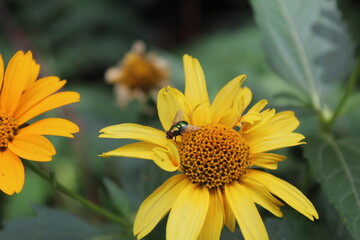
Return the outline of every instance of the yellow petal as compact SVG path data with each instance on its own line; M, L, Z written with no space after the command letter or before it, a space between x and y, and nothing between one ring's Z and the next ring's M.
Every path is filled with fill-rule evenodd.
M75 133L79 131L79 129L77 125L65 119L57 118L46 118L48 119L43 119L31 124L28 126L24 128L20 129L19 133L24 134L50 135L61 136L69 137L73 138L72 132L73 133Z
M72 103L80 101L80 96L77 92L65 91L67 92L63 92L57 93L47 97L30 109L23 114L22 114L17 117L18 123L19 124L20 124L24 123L33 118L43 113L56 108Z
M4 71L4 65L2 56L0 53L0 90L1 90L3 85ZM1 100L1 96L0 98Z
M235 216L228 202L226 197L222 191L220 190L218 190L219 194L219 197L220 195L223 202L224 210L224 223L228 228L231 232L235 232L236 222ZM221 192L221 196L220 194Z
M189 102L192 113L191 119L191 123L194 125L199 126L203 125L208 121L210 105L206 85L205 78L201 67L197 59L193 58L188 55L184 55L183 59L184 63L185 81L185 96Z
M24 90L29 80L32 75L32 69L34 62L31 51L29 51L24 55L22 56L22 52L18 55L23 57L18 58L18 61L14 61L14 67L10 62L5 73L4 84L2 91L2 97L4 98L0 99L5 101L4 106L8 115L13 115L17 107ZM7 71L10 65L10 72Z
M67 81L60 81L58 77L47 77L36 81L31 84L30 88L26 91L24 93L21 97L18 108L15 112L14 115L15 118L23 114L34 106L42 100L52 94L58 90L63 87L66 82Z
M226 84L217 94L212 104L210 109L211 113L211 122L215 124L219 122L223 116L225 116L230 110L231 112L234 102L234 100L238 93L241 88L242 83L243 83L246 78L246 75L240 75Z
M29 160L45 162L46 161L51 161L52 157L56 152L55 148L50 141L46 138L40 135L32 134L19 134L15 136L13 141L8 143L8 147L12 152L21 157Z
M248 139L245 137L250 147L251 153L258 153L270 151L277 149L304 144L306 143L304 142L300 142L305 138L302 134L291 132L292 133L283 132L279 132L268 136L261 136L261 135L256 138Z
M178 152L172 151L169 150L170 145L167 145L169 146L165 149L162 147L155 147L153 150L154 155L153 153L152 159L159 167L166 171L170 171L171 172L177 170L179 166L180 162L180 157ZM173 155L176 154L175 156Z
M223 224L224 218L224 213L223 204L219 196L217 191L210 191L210 197L209 208L204 225L202 229L198 238L198 240L219 240L220 238L222 228L224 223Z
M262 114L262 120L253 125L249 127L246 131L247 138L254 138L259 135L266 136L272 135L272 134L280 132L291 132L295 130L299 125L299 120L295 117L294 112L290 111L281 112L273 115L274 111Z
M180 157L177 149L173 150L173 148L177 148L174 146L172 147L170 144L165 148L152 143L142 142L137 142L139 143L134 143L126 145L111 151L102 154L101 156L104 157L116 156L123 157L139 158L144 159L152 160L161 168L166 171L173 172L179 168L179 163Z
M263 222L255 205L252 198L249 195L245 187L236 182L232 183L234 184L229 185L225 185L225 194L231 208L235 216L245 240L258 239L268 239L268 235Z
M176 114L179 110L182 111L183 116L183 120L189 122L189 117L190 111L185 96L181 92L174 88L167 87L161 89L158 94L157 100L157 104L158 114L163 127L165 131L169 130L173 124L174 119Z
M246 189L249 194L254 201L255 202L263 207L278 217L282 217L284 215L283 214L280 210L279 206L283 206L284 204L271 195L267 189L263 186L257 182L251 179L244 177L242 179L241 177L241 182Z
M24 55L23 51L18 51L10 60L7 66L5 73L1 95L1 101L0 103L2 111L6 112L8 115L12 115L16 108L21 95L24 89L30 75L30 70L32 58L31 52L28 52Z
M38 64L36 64L35 60L33 60L31 66L30 76L29 77L28 82L25 87L25 90L27 90L32 83L36 81L39 75L40 69L40 65Z
M152 160L153 152L153 148L158 147L158 145L152 143L142 142L136 142L138 143L134 143L123 146L108 152L106 152L99 156L104 157L108 157L112 156L125 157L135 158L146 159Z
M170 178L148 197L144 201L141 205L137 213L134 224L134 235L139 239L144 237L153 230L158 223L169 211L172 207L176 199L186 186L190 183L187 178L185 174L180 174L174 176Z
M269 169L277 169L278 163L278 162L282 161L287 158L285 156L272 153L254 153L256 154L251 154L250 157L249 157L252 163L257 166Z
M257 121L261 120L260 113L261 110L268 104L267 100L262 100L258 102L254 105L254 106L250 108L248 112L241 118L241 122L249 123L252 124L256 121Z
M126 123L124 124L120 124L107 127L100 130L101 134L98 138L105 138L128 139L133 139L137 140L151 143L156 144L160 146L165 146L170 140L166 139L166 133L160 130L150 127L140 125L136 124Z
M9 195L12 195L15 191L15 193L19 193L21 191L24 184L25 175L24 174L24 168L22 163L18 156L15 155L15 154L8 150L4 151L0 151L0 190Z
M229 127L232 128L237 125L241 121L241 117L243 113L243 112L249 103L248 101L250 101L252 97L252 93L251 93L250 89L245 87L246 88L241 88L238 92L234 100L234 103L231 109L219 122L219 123Z
M188 184L183 190L176 198L173 205L168 219L166 233L166 240L196 240L198 237L200 232L203 227L208 210L209 206L209 191L206 187L202 187L195 184Z
M318 220L318 214L312 203L295 187L285 181L270 174L263 172L255 170L249 170L247 177L256 181L260 183L266 187L270 193L275 195L280 198L296 210L298 211L308 218L313 221L314 217Z

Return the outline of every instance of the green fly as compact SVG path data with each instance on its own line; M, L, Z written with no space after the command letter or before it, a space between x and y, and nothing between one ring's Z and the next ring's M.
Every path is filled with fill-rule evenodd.
M181 135L184 133L197 132L200 128L196 126L189 125L188 122L181 120L182 118L182 113L180 109L176 114L172 125L170 128L166 133L166 138L168 139L172 139L174 136L176 141L176 136Z

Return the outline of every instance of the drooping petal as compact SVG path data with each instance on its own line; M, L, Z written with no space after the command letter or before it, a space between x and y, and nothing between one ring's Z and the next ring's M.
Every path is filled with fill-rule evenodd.
M151 127L143 126L138 124L124 123L125 124L120 124L107 127L100 130L101 136L100 134L99 138L105 138L128 139L133 139L137 140L151 143L156 144L160 146L165 146L169 140L166 138L166 134L162 131Z
M313 221L314 217L318 220L318 214L312 203L295 187L285 181L270 174L256 170L249 170L249 174L246 177L249 178L260 183L267 188L269 192L275 195L280 198L296 210Z
M173 172L179 168L179 160L180 158L177 149L173 150L172 144L170 142L167 147L168 148L160 147L157 145L152 143L142 142L137 142L139 143L134 143L126 145L108 152L102 154L101 156L104 157L116 156L123 157L139 158L144 159L152 160L162 169L166 171Z
M63 136L73 138L72 132L73 133L75 133L79 131L79 129L77 125L72 122L65 119L57 118L46 118L48 119L43 119L31 124L28 126L24 128L20 129L19 133L24 134L50 135L61 136Z
M187 178L185 174L180 174L174 176L170 178L156 190L147 198L144 201L141 205L137 213L134 224L134 235L139 239L144 237L153 230L158 223L169 211L172 207L175 201L180 194L186 186L190 183Z
M188 184L183 190L177 197L173 204L172 209L169 215L166 232L166 240L196 240L198 237L200 232L203 227L205 220L209 207L209 191L206 187L202 187L195 184Z
M29 160L45 162L51 160L56 151L52 143L45 137L40 135L32 134L19 134L15 136L13 141L8 143L8 147L12 152L21 157Z
M204 225L197 240L219 240L220 238L222 228L224 224L224 212L222 200L220 198L217 191L216 190L214 191L210 191L210 197L209 208Z
M160 90L158 94L157 100L157 104L158 114L163 127L165 131L169 130L173 124L175 116L179 110L182 111L183 119L180 120L184 120L190 123L189 118L191 113L185 97L181 92L174 88L169 87L165 87Z
M20 116L30 109L42 100L55 92L61 88L65 85L66 81L60 81L58 77L45 77L47 78L40 79L32 83L30 87L27 91L25 91L21 97L18 107L19 108L15 111L14 116L16 119L19 115Z
M24 173L24 168L22 163L19 157L7 149L6 151L4 151L0 152L0 190L9 195L11 195L14 193L18 193L22 190L24 183L25 176Z
M284 215L283 214L280 210L279 206L284 206L284 204L278 200L273 196L272 196L266 188L257 182L251 179L242 176L241 181L249 194L254 201L255 202L263 207L278 217L282 217Z
M256 154L251 154L249 158L253 164L254 165L265 168L270 169L277 169L278 163L278 162L282 161L287 158L286 157L282 155L271 153L254 153Z
M236 182L232 183L234 184L229 185L225 185L225 194L229 204L235 216L245 240L260 239L268 239L267 231L266 230L264 224L251 196L250 196L245 187Z
M126 145L102 154L99 156L104 157L116 156L121 157L127 157L145 159L152 159L153 152L153 148L158 147L158 145L152 143L142 142L137 142L139 143L134 143Z
M191 121L193 125L199 126L203 125L209 121L209 114L210 104L204 75L203 71L197 59L193 58L188 55L184 55L183 59L184 63L185 81L185 96L189 102L192 113L191 114Z
M62 92L54 94L49 96L44 99L27 111L17 117L18 123L19 124L20 124L24 123L33 118L43 113L56 108L72 103L80 101L80 96L77 92L67 91L66 92Z
M8 115L12 115L17 107L22 93L23 93L24 89L30 78L32 69L31 70L33 60L32 58L32 54L29 50L25 55L22 51L18 51L10 60L6 69L4 78L3 87L1 93L1 103L0 103L2 111L8 114Z

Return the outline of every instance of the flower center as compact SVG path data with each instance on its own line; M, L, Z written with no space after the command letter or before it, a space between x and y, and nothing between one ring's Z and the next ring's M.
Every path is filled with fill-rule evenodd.
M180 151L181 163L184 169L184 172L193 183L198 183L209 188L219 187L237 180L246 173L246 169L251 166L251 162L249 159L250 149L245 139L235 130L220 124L208 124L201 127L199 131L183 134L183 141L180 147Z
M129 53L123 65L122 72L122 76L121 81L126 84L130 89L136 88L140 88L145 91L148 91L157 86L165 76L167 74L164 72L155 65L155 63L141 55L133 53Z
M12 141L14 136L16 135L19 129L15 119L3 113L0 113L0 151L5 151L7 147L8 143Z

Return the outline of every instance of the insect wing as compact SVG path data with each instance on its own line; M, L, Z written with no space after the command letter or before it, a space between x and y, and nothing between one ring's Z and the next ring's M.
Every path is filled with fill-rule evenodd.
M173 126L177 124L179 122L183 120L182 117L183 119L183 115L181 110L177 111L177 112L175 116L172 124Z
M182 127L182 132L184 133L188 133L195 132L201 129L199 128L201 127L191 125L187 125Z

